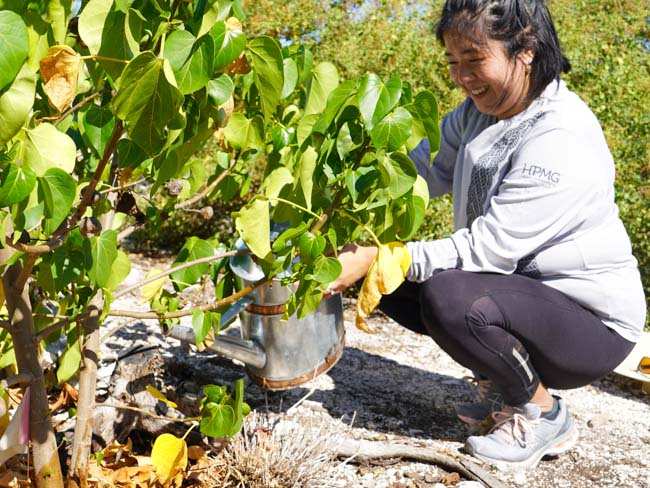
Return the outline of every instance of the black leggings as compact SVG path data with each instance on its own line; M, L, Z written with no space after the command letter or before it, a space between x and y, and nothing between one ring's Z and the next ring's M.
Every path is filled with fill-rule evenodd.
M382 297L380 309L400 324L418 333L428 335L458 363L493 381L510 405L522 405L530 400L541 382L544 386L561 389L575 388L586 385L610 373L629 353L634 345L603 324L599 318L558 291L534 279L522 276L448 270L435 274L423 283L406 282L392 294Z

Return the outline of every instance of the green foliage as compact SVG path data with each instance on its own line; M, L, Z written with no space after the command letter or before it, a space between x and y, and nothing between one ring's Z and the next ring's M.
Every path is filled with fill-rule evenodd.
M204 396L200 401L199 406L201 416L200 425L200 432L210 437L225 437L230 438L240 430L242 425L243 419L250 411L250 407L243 401L244 379L239 379L236 383L234 394L230 394L225 386L208 385L203 388Z

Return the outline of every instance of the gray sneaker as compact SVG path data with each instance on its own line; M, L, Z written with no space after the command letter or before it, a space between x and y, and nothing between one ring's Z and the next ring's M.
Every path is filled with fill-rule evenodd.
M577 441L578 433L565 404L561 398L555 397L558 408L553 418L543 416L540 409L537 405L529 403L519 408L506 407L503 411L493 413L495 425L487 436L470 436L465 443L465 450L475 457L489 463L502 467L518 469L534 468L544 455L558 455L572 448Z
M503 408L504 404L503 398L492 381L485 379L468 378L477 385L477 401L472 403L459 404L454 406L457 415L460 420L468 424L475 425L485 424L487 420L491 427L491 417L492 413L499 411Z

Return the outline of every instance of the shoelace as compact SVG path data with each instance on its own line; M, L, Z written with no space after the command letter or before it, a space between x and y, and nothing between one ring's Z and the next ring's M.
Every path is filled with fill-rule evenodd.
M525 432L534 432L534 427L539 421L526 418L525 416L512 410L508 410L493 412L492 417L495 423L494 427L490 431L510 444L517 442L520 446L525 446Z

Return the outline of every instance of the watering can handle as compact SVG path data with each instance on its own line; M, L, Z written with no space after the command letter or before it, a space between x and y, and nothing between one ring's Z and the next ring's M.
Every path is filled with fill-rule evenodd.
M233 305L222 315L220 320L219 329L222 330L232 322L240 312L244 310L248 305L254 301L253 297L248 296L244 296L233 303Z

